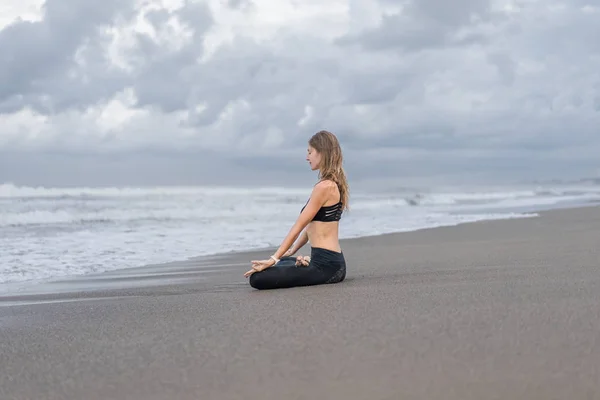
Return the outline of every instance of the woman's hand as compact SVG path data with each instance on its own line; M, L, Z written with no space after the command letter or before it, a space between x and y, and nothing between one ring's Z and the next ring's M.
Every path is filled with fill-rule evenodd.
M267 259L269 260L265 260L251 261L252 265L252 269L246 272L244 275L247 278L253 274L253 273L262 271L267 268L272 267L275 263L276 262L272 259Z
M310 262L310 256L298 256L296 259L296 266L308 266Z

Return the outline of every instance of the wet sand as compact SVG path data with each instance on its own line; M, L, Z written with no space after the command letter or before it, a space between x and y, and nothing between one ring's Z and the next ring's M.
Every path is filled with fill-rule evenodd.
M600 206L544 211L539 218L494 221L342 241L348 265L347 280L340 284L260 292L251 288L243 276L251 259L268 256L270 251L225 255L83 277L35 287L35 292L5 295L0 300L0 399L104 399L371 399L529 399L600 399Z

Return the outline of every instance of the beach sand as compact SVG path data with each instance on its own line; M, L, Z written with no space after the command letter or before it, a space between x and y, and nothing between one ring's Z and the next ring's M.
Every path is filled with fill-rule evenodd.
M348 267L347 280L340 284L269 291L254 291L243 276L251 259L267 257L270 251L225 255L83 277L36 287L38 293L6 294L0 301L0 399L44 400L173 399L264 399L445 399L511 399L600 399L600 206L544 211L540 217L475 223L342 241Z

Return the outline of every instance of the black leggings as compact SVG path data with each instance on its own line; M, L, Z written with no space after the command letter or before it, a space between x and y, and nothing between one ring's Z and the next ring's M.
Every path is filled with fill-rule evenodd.
M296 257L285 257L281 258L278 264L262 271L253 273L249 279L249 283L253 288L263 290L267 289L288 288L300 286L305 286L336 283L344 281L346 273L346 266L343 252L339 253L328 249L311 247L311 259L308 266L295 266Z

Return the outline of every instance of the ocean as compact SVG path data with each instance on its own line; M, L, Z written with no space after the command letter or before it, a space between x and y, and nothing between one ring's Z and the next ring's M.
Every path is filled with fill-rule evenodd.
M278 246L290 229L310 194L311 187L296 189L276 187L266 188L201 187L43 188L23 187L7 183L0 185L0 288L12 283L33 283L72 276L185 259L192 257ZM512 187L480 187L465 189L430 189L416 192L412 189L401 189L379 193L351 192L351 210L344 214L340 227L340 238L349 238L415 230L483 220L534 217L537 210L600 201L600 185L536 185Z

